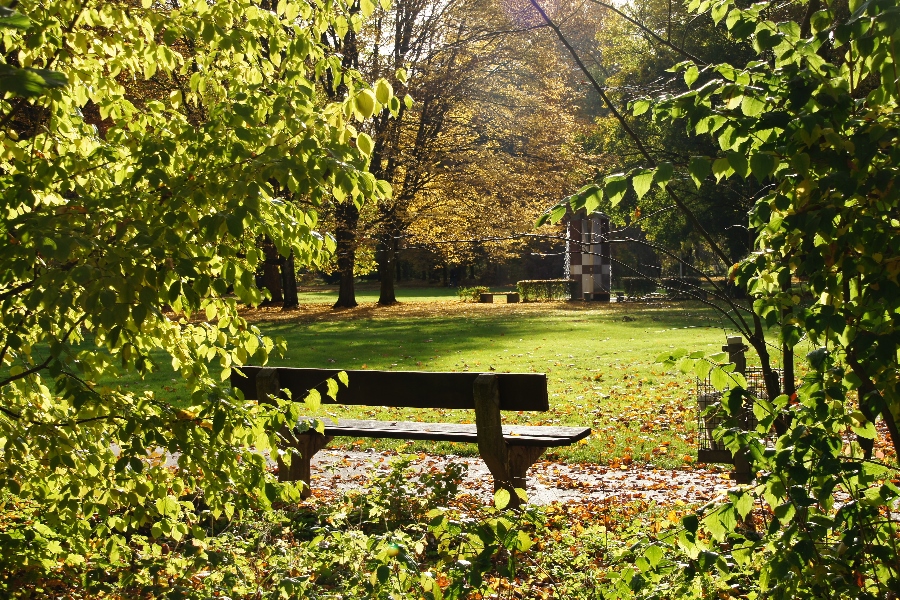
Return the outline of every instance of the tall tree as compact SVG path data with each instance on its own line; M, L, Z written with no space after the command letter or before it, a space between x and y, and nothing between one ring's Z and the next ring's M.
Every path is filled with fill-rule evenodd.
M394 5L391 12L377 13L366 31L372 40L359 68L371 78L382 75L416 99L399 107L397 118L377 117L370 126L375 142L372 172L393 183L394 193L389 201L379 203L377 216L362 225L377 241L382 305L395 302L394 277L397 253L402 243L428 247L450 265L471 255L473 238L495 238L485 244L475 244L499 260L521 244L499 238L527 231L543 203L563 193L579 154L566 148L578 129L569 104L572 79L561 77L553 56L544 55L494 2L479 0L405 0Z

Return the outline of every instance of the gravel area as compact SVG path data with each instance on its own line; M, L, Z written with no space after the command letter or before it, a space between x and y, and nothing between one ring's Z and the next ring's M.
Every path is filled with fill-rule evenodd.
M528 486L529 502L540 505L556 502L594 502L613 498L620 501L633 500L644 500L661 504L706 503L735 485L728 479L728 470L721 468L654 469L650 468L614 468L591 464L563 464L547 461L539 461L528 471ZM341 491L362 487L373 473L387 472L395 455L388 453L330 450L322 450L312 460L312 486L314 490ZM464 463L468 466L461 490L489 501L492 495L491 476L482 460L473 457L441 456L419 454L414 456L411 468L418 473L443 470L451 461Z

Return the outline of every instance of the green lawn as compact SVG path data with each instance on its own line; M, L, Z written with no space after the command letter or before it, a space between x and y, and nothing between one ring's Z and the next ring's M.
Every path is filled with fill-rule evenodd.
M270 365L324 368L454 371L543 372L548 374L551 409L548 413L506 413L505 422L529 424L587 425L594 429L591 437L575 446L553 450L549 457L561 460L616 464L638 463L668 467L689 464L696 455L697 418L693 398L694 378L666 370L652 360L666 349L718 350L725 341L725 322L711 309L696 303L637 304L561 303L534 305L466 305L445 296L428 296L430 292L447 293L439 289L406 289L406 298L428 298L429 304L407 302L391 309L377 307L360 294L361 308L334 312L324 305L308 306L277 321L257 323L267 335L284 337L288 343L288 354ZM331 406L326 411L336 417L465 422L474 416L466 411L433 411ZM166 369L138 385L149 387L174 403L180 403L179 378ZM421 444L411 444L409 450L473 455L476 448L461 444ZM399 442L340 439L335 443L355 447L395 448Z

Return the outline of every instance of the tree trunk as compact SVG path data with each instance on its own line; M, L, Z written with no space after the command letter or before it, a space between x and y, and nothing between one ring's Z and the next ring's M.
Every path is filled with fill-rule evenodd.
M283 294L283 309L289 309L298 307L299 303L294 255L292 251L288 258L282 260L282 276L284 293Z
M380 296L378 302L381 305L390 305L397 302L395 291L395 280L396 270L395 266L397 251L397 241L395 235L387 235L383 238L378 255L378 266L380 278Z
M358 305L355 298L354 275L356 240L356 231L359 218L359 212L353 201L337 203L336 214L337 223L336 234L336 241L337 263L340 274L340 281L339 296L333 308L352 308Z
M268 238L263 241L263 248L265 259L264 263L263 286L270 292L271 298L270 303L283 302L282 291L282 277L280 271L280 267L282 260L274 244Z

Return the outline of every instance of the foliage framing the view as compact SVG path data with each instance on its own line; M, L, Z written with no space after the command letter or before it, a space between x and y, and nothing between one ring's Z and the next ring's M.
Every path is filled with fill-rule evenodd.
M900 583L898 557L898 469L873 456L870 439L882 434L898 449L898 315L900 258L897 179L900 85L896 64L900 42L900 8L895 1L736 5L732 0L694 0L690 9L709 15L735 39L750 42L759 55L745 66L687 60L672 69L682 74L687 91L632 103L634 117L649 113L656 123L687 125L688 136L712 136L721 152L714 157L695 156L685 164L661 163L605 177L602 183L588 186L545 215L546 220L558 221L569 208L594 210L603 200L615 205L632 189L639 200L657 183L681 206L669 187L678 180L699 186L710 178L754 180L764 187L749 216L757 235L755 251L731 268L731 277L751 294L753 315L731 302L733 320L760 347L767 327L776 327L789 376L780 395L754 401L759 428L744 432L745 383L720 362L725 356L682 358L683 368L712 376L724 393L721 408L729 426L716 432L733 453L748 452L757 485L730 494L729 501L685 520L681 535L665 544L674 553L664 560L659 546L651 545L615 578L621 592L640 591L653 598L666 589L679 596L702 596L710 586L709 575L734 589L768 597L887 597ZM816 350L807 357L814 370L797 393L793 393L793 347L805 338ZM776 423L782 435L773 443L765 438ZM672 364L684 353L668 353L660 359ZM879 417L885 422L881 433L874 426Z
M290 401L273 408L246 402L224 383L235 366L263 363L279 347L238 315L238 304L258 304L263 298L253 279L262 257L256 243L265 235L285 257L292 252L302 264L315 261L330 241L315 233L317 205L328 196L360 202L389 194L389 186L366 172L371 140L351 126L374 113L373 92L320 45L324 30L360 27L342 2L311 3L290 0L171 3L65 0L51 3L26 1L0 15L5 62L0 70L0 183L3 193L0 257L0 387L0 503L22 515L0 531L2 586L13 586L60 565L113 565L137 559L127 541L137 535L147 540L146 553L190 538L196 560L204 560L205 534L199 519L228 519L248 508L266 508L272 501L299 497L296 485L275 483L260 452L276 446L279 426L298 417L302 405ZM179 410L145 392L116 384L119 373L157 371L161 361L170 362L186 383L193 407ZM340 102L326 102L319 82L326 76L349 91ZM279 189L302 201L302 209L283 200Z

